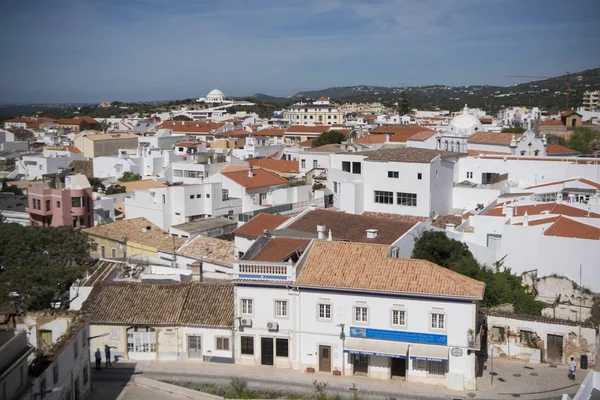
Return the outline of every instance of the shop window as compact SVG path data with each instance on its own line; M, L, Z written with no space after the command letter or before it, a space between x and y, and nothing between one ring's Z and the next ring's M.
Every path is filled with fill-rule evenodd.
M242 336L241 339L241 354L248 355L253 355L254 353L254 338L250 336Z
M288 344L288 339L278 338L276 340L276 357L286 357L287 359L289 352Z

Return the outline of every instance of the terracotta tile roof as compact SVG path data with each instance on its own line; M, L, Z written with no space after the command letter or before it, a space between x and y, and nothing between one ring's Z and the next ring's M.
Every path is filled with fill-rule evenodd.
M428 131L429 129L419 125L415 124L410 124L408 125L388 125L380 126L371 131L370 134L389 134L391 135L399 133L408 137L412 136L424 131Z
M118 182L119 185L125 187L127 193L131 193L138 189L142 189L161 188L168 186L152 179L145 179L147 180L142 180L126 182Z
M439 133L435 131L430 129L425 129L415 134L409 138L409 140L424 141L438 134Z
M127 219L82 230L90 235L104 238L124 243L128 242L143 243L144 246L151 247L161 250L172 252L174 245L173 237L168 234L168 233L144 218L140 217L141 218ZM185 243L185 239L179 238L175 238L175 247L180 247ZM146 232L142 233L143 227L151 227Z
M292 255L296 253L299 254L303 253L306 248L310 243L310 239L305 239L281 237L270 238L267 244L251 259L255 261L276 262L282 262L287 260Z
M283 185L288 185L288 181L271 172L261 169L253 169L253 177L249 176L248 168L243 170L230 172L221 172L222 175L232 180L247 189L263 188L272 186Z
M226 123L214 122L208 122L186 121L166 121L156 127L156 129L170 129L174 132L191 133L210 133L214 131L223 127Z
M364 216L375 218L379 218L402 222L407 223L414 225L418 223L418 222L422 222L427 221L428 217L415 216L399 214L366 211L361 214Z
M514 135L515 140L519 140L524 134L517 134L502 132L487 132L479 131L468 137L468 142L471 143L487 144L500 145L504 145L508 146L511 142Z
M544 120L546 121L541 121L540 125L543 126L562 126L563 124L561 120Z
M313 142L316 139L314 138L308 138L307 140L303 141L298 144L301 147L311 147Z
M205 142L197 140L186 140L177 143L173 146L178 147L197 147L201 145L202 143L206 143Z
M463 220L461 216L449 215L439 215L432 223L432 225L441 229L445 229L447 224L453 224L457 227L459 225L463 222Z
M534 226L553 223L561 217L562 216L551 216L553 217L546 218L542 218L533 220L529 220L528 223L529 226ZM523 222L519 222L519 223L512 224L518 226L523 226L524 224Z
M513 212L513 216L523 216L526 211L528 215L538 215L543 213L553 215L551 214L556 214L574 217L585 217L600 218L600 214L590 212L588 215L588 211L564 204L552 203L545 203L526 205L519 205L517 202L517 206ZM503 212L503 206L501 205L489 211L486 215L491 216L500 216L505 215Z
M572 164L599 165L600 165L600 159L594 158L563 157L545 157L533 156L529 157L525 156L513 156L505 154L499 155L490 154L488 155L484 154L483 158L488 159L502 159L506 158L508 160L527 160L541 162L563 162L567 161ZM481 153L486 153L484 152L478 152Z
M197 236L181 246L176 252L178 254L187 257L199 260L204 260L226 266L232 266L234 259L234 255L235 251L233 242L211 237L201 236Z
M366 135L356 140L357 143L366 144L378 144L385 143L386 141L386 136L384 135Z
M232 130L230 131L222 132L215 134L215 137L249 137L251 134L251 132L244 130Z
M257 133L263 136L275 136L280 137L284 135L285 131L286 130L281 129L267 128L269 129L265 129L257 131Z
M389 246L383 245L331 241L313 241L306 258L301 267L297 281L298 286L350 289L366 291L401 293L430 296L457 297L475 299L483 299L485 284L425 260L392 258L388 257Z
M272 171L276 172L289 173L299 173L299 162L296 160L277 160L265 158L266 159L261 159L247 160L248 164L255 168L261 168Z
M328 144L316 147L306 150L308 152L316 152L335 153L344 153L344 152L341 148L341 144Z
M573 220L572 219L561 216L544 232L544 236L555 236L559 237L572 238L596 240L600 240L600 228Z
M579 152L575 150L569 148L558 144L548 144L546 149L546 153L549 155L554 154L579 154Z
M285 135L295 134L300 133L306 133L321 134L329 130L331 128L327 125L317 125L313 126L303 125L292 125L285 131Z
M333 238L355 242L386 244L391 244L413 227L415 223L391 220L363 215L350 214L336 211L324 210L313 210L308 212L289 225L287 228L299 231L312 233L316 235L317 231L317 225L325 225L327 233L331 229ZM366 229L377 229L377 236L372 239L367 238Z
M323 96L322 96L318 98L317 101L328 101L329 99Z
M434 150L418 148L404 147L400 147L398 148L383 148L372 151L357 152L352 154L366 156L366 160L371 161L386 161L395 162L418 163L429 163L439 156L441 158L462 156L462 153L455 153L438 150Z
M73 118L79 120L83 120L89 123L90 124L99 124L99 122L92 117L90 116L77 116Z
M83 305L82 310L89 314L91 323L98 324L157 325L204 326L219 326L228 327L233 326L234 314L234 301L233 286L229 284L199 283L200 282L186 283L158 284L148 283L106 282L95 286L90 295Z
M93 177L93 160L73 160L67 167L71 169L76 173L85 175L88 179Z
M95 133L93 134L81 134L83 135L88 139L94 141L103 141L114 140L131 139L135 139L137 140L139 136L135 134L130 133L120 134L105 134Z
M80 125L82 121L82 120L74 118L64 118L66 119L61 119L57 120L57 123L60 125Z
M248 222L236 229L233 233L236 235L252 238L257 238L263 235L265 230L272 230L274 229L290 218L282 215L264 213L260 213Z
M574 115L577 115L581 117L581 114L580 114L573 110L568 110L560 113L560 115L562 118L567 117Z
M528 187L525 189L530 189L550 186L567 183L567 182L571 182L578 181L591 186L595 187L595 188L600 190L600 183L589 180L585 178L573 178L571 179L551 182Z

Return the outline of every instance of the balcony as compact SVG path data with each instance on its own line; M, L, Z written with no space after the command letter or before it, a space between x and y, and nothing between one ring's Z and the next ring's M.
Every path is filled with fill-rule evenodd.
M245 261L241 261L234 264L234 275L235 279L266 280L293 281L295 278L294 264L267 262Z

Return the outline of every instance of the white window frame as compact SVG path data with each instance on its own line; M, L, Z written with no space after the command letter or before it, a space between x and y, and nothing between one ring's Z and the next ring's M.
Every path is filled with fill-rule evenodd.
M446 331L447 325L446 313L442 310L434 310L429 312L429 326L430 330L435 331ZM436 315L435 319L434 321L434 317ZM441 315L441 320L440 318Z
M274 309L275 318L279 318L286 319L288 318L289 312L288 301L286 300L278 299L274 301Z
M390 325L395 328L406 328L407 322L407 312L405 308L399 306L395 306L391 309L390 314ZM396 312L403 313L403 323L395 323L394 320L394 315Z
M353 306L353 319L354 323L359 324L368 324L369 322L369 307L365 304L359 304ZM359 314L358 315L360 309L360 317Z
M254 312L254 303L252 298L243 298L241 299L240 300L240 311L241 315L249 316L253 316L254 315L253 310Z
M317 319L320 321L332 321L333 313L333 306L331 303L327 302L318 302L317 305ZM323 307L323 315L322 317L321 310L322 312L321 307ZM326 315L329 314L329 316Z

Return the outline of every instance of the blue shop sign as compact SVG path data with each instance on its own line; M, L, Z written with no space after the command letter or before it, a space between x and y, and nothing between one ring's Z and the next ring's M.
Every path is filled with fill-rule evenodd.
M350 326L350 337L375 339L407 342L414 343L418 343L447 346L447 335L426 333L378 329Z
M374 352L360 350L356 350L344 349L345 354L346 353L353 354L359 354L377 356L387 357L394 358L406 359L406 355L390 353Z

